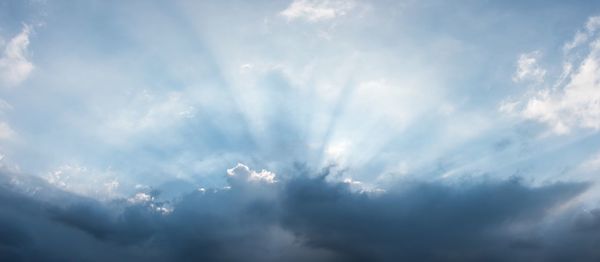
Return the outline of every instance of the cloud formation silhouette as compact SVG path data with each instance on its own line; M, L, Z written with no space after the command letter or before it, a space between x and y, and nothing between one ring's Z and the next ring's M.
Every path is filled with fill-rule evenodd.
M248 261L389 261L408 260L431 261L546 261L566 256L582 261L599 259L594 245L598 240L594 233L600 231L600 211L574 212L563 206L588 188L586 183L557 183L540 186L529 186L520 180L465 182L406 182L383 193L361 192L352 189L349 183L328 181L329 171L319 173L298 168L294 174L277 177L277 181L250 179L256 172L240 164L228 172L230 186L223 189L198 189L170 202L160 200L159 192L153 191L147 201L134 202L121 199L103 202L66 193L33 178L27 183L30 187L14 186L14 176L5 173L0 192L0 202L4 208L0 212L0 252L2 261L59 260L102 261L113 259L135 261ZM172 206L171 212L163 212L157 207Z

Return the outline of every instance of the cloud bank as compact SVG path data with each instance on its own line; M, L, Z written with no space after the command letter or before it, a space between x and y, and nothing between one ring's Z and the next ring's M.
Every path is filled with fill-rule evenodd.
M329 171L315 172L299 166L292 175L278 176L266 170L257 172L241 164L227 171L229 187L217 189L201 188L172 201L161 201L159 191L141 192L145 197L138 201L119 199L103 202L66 193L40 180L20 174L3 173L0 191L0 202L4 208L0 211L0 257L3 261L63 261L67 260L88 261L124 260L131 261L307 261L391 261L408 260L431 261L558 261L566 257L579 261L593 261L600 258L595 249L600 228L600 211L583 212L569 207L568 203L587 189L589 185L578 183L556 183L532 187L515 178L503 181L455 182L407 182L396 186L384 193L360 192L351 189L350 183L328 181Z

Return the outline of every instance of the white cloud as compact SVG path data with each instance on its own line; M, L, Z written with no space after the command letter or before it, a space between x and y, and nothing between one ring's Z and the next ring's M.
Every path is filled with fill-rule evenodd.
M594 16L589 18L586 24L586 28L589 33L593 33L594 32L598 29L600 28L600 16Z
M275 173L269 171L264 169L259 172L252 170L247 166L243 164L239 163L234 167L227 170L227 174L230 178L235 179L239 179L250 182L262 182L271 184L277 182Z
M294 0L288 7L279 14L290 20L301 19L313 22L332 19L338 17L346 15L355 5L353 1L341 0Z
M585 27L585 31L578 31L575 35L572 41L569 42L564 45L564 52L568 52L577 47L587 42L594 34L600 27L600 16L592 16L594 17L589 17Z
M539 66L538 61L541 55L541 52L537 51L521 54L517 62L517 70L513 77L513 81L518 82L529 80L540 83L543 82L544 78L546 74L546 70L545 70Z
M221 190L233 190L234 193L244 195L239 199L243 202L252 201L259 199L264 200L268 199L272 200L278 197L278 192L275 188L280 185L276 179L276 174L270 171L264 169L259 172L251 169L244 164L238 163L235 167L228 169L226 178L228 185Z
M133 196L127 199L131 203L144 203L152 201L154 198L154 197L147 193L143 192L138 192Z
M4 48L2 56L0 59L0 81L6 85L11 86L18 85L28 77L34 68L34 66L27 58L28 54L29 38L31 31L31 26L25 25L20 33L9 41Z
M156 196L151 193L147 192L137 192L132 196L126 199L131 204L140 204L144 205L151 210L159 213L165 215L171 213L174 209L168 201L159 201Z
M584 60L576 71L570 77L570 81L565 85L564 89L544 89L529 99L523 111L524 117L546 123L551 126L556 133L568 133L572 127L579 127L596 129L600 129L600 42L595 42L590 53Z
M63 190L74 193L86 196L95 197L98 199L105 199L107 200L122 196L119 192L120 187L120 183L116 176L116 174L109 170L103 171L89 169L83 166L77 165L70 165L63 165L52 171L47 173L44 178L47 182Z
M573 39L573 40L565 44L564 49L567 52L580 45L586 41L588 40L589 36L587 33L579 32L578 31Z
M378 194L385 193L385 190L363 182L361 181L356 180L352 178L346 178L341 181L341 182L348 185L350 189L351 190L355 192L374 194Z
M508 100L506 101L502 101L499 106L499 108L498 108L501 113L510 114L514 114L520 104L520 101L512 101Z
M500 106L500 111L515 114L525 119L536 121L547 125L554 134L565 134L570 132L575 128L584 128L596 130L600 130L600 38L591 40L590 44L585 46L590 48L584 54L584 59L574 65L572 61L568 60L563 63L563 74L557 78L556 84L539 90L534 93L525 95L520 101L505 101ZM519 61L520 69L516 75L516 79L521 79L530 74L533 79L541 78L545 75L545 71L539 68L535 56L522 55ZM600 18L596 17L590 19L586 27L588 31L595 31L600 25Z

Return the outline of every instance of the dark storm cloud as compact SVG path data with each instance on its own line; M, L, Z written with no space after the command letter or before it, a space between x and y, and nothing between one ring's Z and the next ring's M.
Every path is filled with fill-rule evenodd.
M535 223L545 216L549 209L581 192L586 186L574 184L555 184L537 188L526 187L518 180L491 183L487 182L456 187L435 183L419 183L407 186L397 192L391 192L375 197L352 193L342 186L326 183L318 179L303 179L288 184L284 204L286 213L283 220L287 228L308 239L307 245L325 248L339 254L342 261L492 261L496 260L509 261L528 255L519 245L529 232L510 232L511 227L522 224ZM542 243L529 243L531 247Z
M296 175L281 179L276 183L246 180L246 177L228 177L232 189L194 191L171 204L174 210L165 215L156 208L166 203L155 200L134 203L125 199L104 203L58 191L38 180L35 191L20 190L6 179L0 188L0 257L2 261L97 261L116 260L139 261L432 261L533 261L561 260L594 261L600 257L597 251L600 229L600 211L594 210L558 216L552 215L552 211L584 191L588 185L573 183L558 183L535 187L528 186L519 180L467 182L450 184L444 182L406 183L384 193L357 193L348 184L327 182L326 175L308 175L306 171L299 171Z

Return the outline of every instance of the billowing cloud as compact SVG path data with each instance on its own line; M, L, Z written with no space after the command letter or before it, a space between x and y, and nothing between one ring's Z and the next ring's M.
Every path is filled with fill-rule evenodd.
M34 65L29 61L28 56L29 37L31 33L32 29L29 25L24 25L22 31L16 36L8 41L8 42L3 48L3 52L0 58L0 79L3 84L9 86L17 85L26 79L30 74L34 68Z
M408 260L431 261L472 261L491 260L514 261L549 260L578 251L573 259L584 262L598 259L591 246L568 245L556 238L557 234L575 241L588 240L597 229L597 212L577 214L574 219L561 219L570 209L560 208L586 189L587 184L559 183L531 187L516 179L498 181L462 182L454 185L443 182L412 182L397 186L391 191L375 194L352 190L348 183L327 182L328 172L316 173L300 168L295 169L294 174L278 177L278 183L252 179L253 175L264 174L270 171L256 172L241 164L229 170L227 176L246 178L230 182L230 187L223 189L207 189L195 190L170 203L160 200L160 191L148 192L138 201L115 200L102 202L65 193L42 181L14 184L10 174L3 174L0 190L0 202L4 208L0 213L0 253L4 260L87 260L92 261L119 258L131 261L201 260L220 261L244 260L265 261L387 261ZM263 194L247 191L248 187L260 186ZM168 213L158 207L172 207Z
M236 183L232 181L242 180L242 184L246 182L267 183L276 183L276 175L269 171L264 169L259 172L252 170L247 166L243 164L238 163L235 167L227 170L228 178L231 183Z

